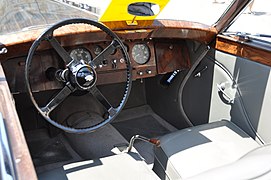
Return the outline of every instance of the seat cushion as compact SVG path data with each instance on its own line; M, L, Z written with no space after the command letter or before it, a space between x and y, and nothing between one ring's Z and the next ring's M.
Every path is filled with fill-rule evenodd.
M206 171L191 178L188 179L191 180L204 180L206 179L211 180L215 180L219 179L220 180L241 179L249 179L266 180L270 180L271 178L271 145L267 145L255 149L251 151L247 154L235 162L207 171Z
M260 146L260 145L239 128L231 122L227 121L220 121L212 123L193 127L174 132L164 136L160 139L161 143L160 147L155 149L155 162L154 169L161 179L185 179L196 175L208 170L231 163L237 160L245 154L254 149Z
M158 176L150 169L148 167L144 160L136 153L131 152L130 154L125 153L117 155L107 157L99 159L80 162L69 164L57 169L39 174L37 175L40 180L44 179L45 180L51 179L64 180L70 179L79 180L89 179L96 180L128 180L126 179L133 180L145 179L152 180L159 180Z

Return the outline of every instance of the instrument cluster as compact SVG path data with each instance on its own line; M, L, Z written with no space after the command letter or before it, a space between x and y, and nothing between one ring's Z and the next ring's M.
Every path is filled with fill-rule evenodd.
M130 57L133 74L133 79L145 78L157 75L156 74L156 67L153 42L149 41L130 41L128 42L124 42L125 48L128 53ZM85 63L89 62L102 52L109 44L111 42L101 42L103 43L87 44L80 46L72 47L68 50L71 57L75 60L79 61L83 60ZM115 70L125 70L126 68L125 62L123 58L122 53L119 48L111 52L109 56L104 59L98 67L97 72L103 72Z

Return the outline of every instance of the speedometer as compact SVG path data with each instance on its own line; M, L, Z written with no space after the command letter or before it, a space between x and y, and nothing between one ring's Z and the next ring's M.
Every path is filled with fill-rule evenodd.
M132 56L135 61L139 64L143 64L147 63L150 57L150 52L149 48L146 44L140 43L142 44L135 44L132 49Z
M85 48L79 47L81 48L76 48L72 50L71 49L70 55L72 58L73 59L77 61L81 61L82 60L86 63L87 63L92 60L92 58L90 52Z

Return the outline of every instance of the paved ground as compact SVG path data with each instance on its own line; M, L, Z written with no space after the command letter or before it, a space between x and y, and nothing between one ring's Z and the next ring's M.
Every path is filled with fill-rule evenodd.
M210 25L216 22L222 13L224 12L231 2L231 0L171 0L164 9L158 16L158 19L178 19L191 21L200 22ZM242 14L229 30L231 31L246 32L256 34L256 33L267 34L271 35L271 0L255 0L253 5L251 9L253 13L250 13L248 9ZM111 1L112 0L104 0L100 1L94 0L70 0L79 3L84 3L101 9L101 13L104 10Z
M248 9L241 15L229 30L230 31L235 31L248 32L254 34L259 34L257 33L263 34L267 34L271 35L271 0L255 0L255 2L252 7L252 12L254 13L249 13Z

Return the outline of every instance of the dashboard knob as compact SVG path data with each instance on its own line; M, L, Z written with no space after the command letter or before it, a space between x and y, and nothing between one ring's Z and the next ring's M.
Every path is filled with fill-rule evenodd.
M151 70L147 69L146 72L147 74L151 74L153 72Z
M125 62L124 58L122 58L118 61L120 61L120 63L124 63Z
M117 69L117 60L115 59L111 61L112 63L112 69Z
M142 71L138 71L137 74L141 76L143 75L143 72Z

